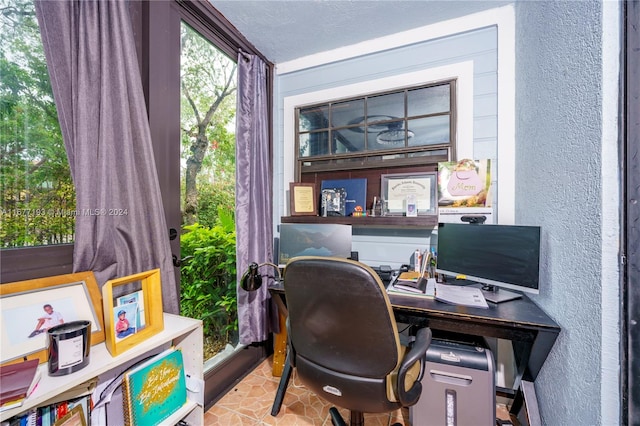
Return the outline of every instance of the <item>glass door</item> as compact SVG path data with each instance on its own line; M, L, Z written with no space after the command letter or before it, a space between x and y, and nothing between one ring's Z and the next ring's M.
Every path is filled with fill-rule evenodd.
M180 255L181 315L202 319L204 327L204 349L205 369L235 351L238 340L237 302L236 298L235 190L235 123L237 78L236 63L196 30L182 20L180 30L180 203L181 212Z
M204 353L205 409L211 405L267 355L265 347L251 346L239 347L236 295L235 193L235 130L237 77L235 60L239 49L253 52L251 47L238 42L243 38L213 8L209 2L176 1L159 2L129 2L141 60L142 81L145 89L156 166L181 298L181 314L203 320L205 336Z

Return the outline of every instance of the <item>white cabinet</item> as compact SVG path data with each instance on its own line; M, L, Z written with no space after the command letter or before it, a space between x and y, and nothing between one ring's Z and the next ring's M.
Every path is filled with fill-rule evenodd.
M31 396L27 398L22 406L0 413L0 421L5 421L32 408L46 405L79 396L86 392L88 383L97 379L99 384L111 379L136 361L153 352L172 345L182 349L186 375L195 383L203 385L203 334L201 321L176 315L164 313L164 330L115 358L111 356L104 343L92 346L90 352L90 363L84 368L67 376L52 377L47 374L47 363L39 365L43 377ZM200 388L199 395L189 392L189 400L181 409L163 423L173 425L183 418L188 424L199 425L203 423L204 410L201 404L204 389ZM103 421L92 417L92 424L100 425Z

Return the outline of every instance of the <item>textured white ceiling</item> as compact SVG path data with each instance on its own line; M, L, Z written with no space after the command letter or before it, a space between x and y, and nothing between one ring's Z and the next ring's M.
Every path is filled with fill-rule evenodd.
M295 1L247 0L211 0L214 7L218 10L270 61L277 64L313 54L450 19L456 17L500 6L512 2L496 0L485 1L453 0L381 0L377 1L363 0L301 0Z

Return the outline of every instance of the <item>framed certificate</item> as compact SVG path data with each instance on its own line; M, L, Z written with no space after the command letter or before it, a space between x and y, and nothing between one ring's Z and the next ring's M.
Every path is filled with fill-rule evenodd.
M315 192L315 184L311 183L298 183L290 182L290 216L313 216L317 215L317 198Z
M384 200L387 214L400 216L405 215L411 210L414 202L417 215L437 215L437 172L425 172L423 173L395 174L385 174L381 175L381 198ZM409 199L409 205L406 203Z

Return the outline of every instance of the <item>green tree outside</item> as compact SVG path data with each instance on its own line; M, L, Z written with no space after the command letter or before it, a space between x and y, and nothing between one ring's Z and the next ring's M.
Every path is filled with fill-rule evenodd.
M22 0L0 0L0 217L0 247L5 248L67 243L73 242L75 218L75 194L52 93L33 2Z
M236 64L208 41L184 23L181 29L181 199L183 227L181 238L181 256L185 261L181 268L181 314L204 320L205 360L216 354L228 344L237 342L236 257L236 247L234 213L235 209L235 154Z

